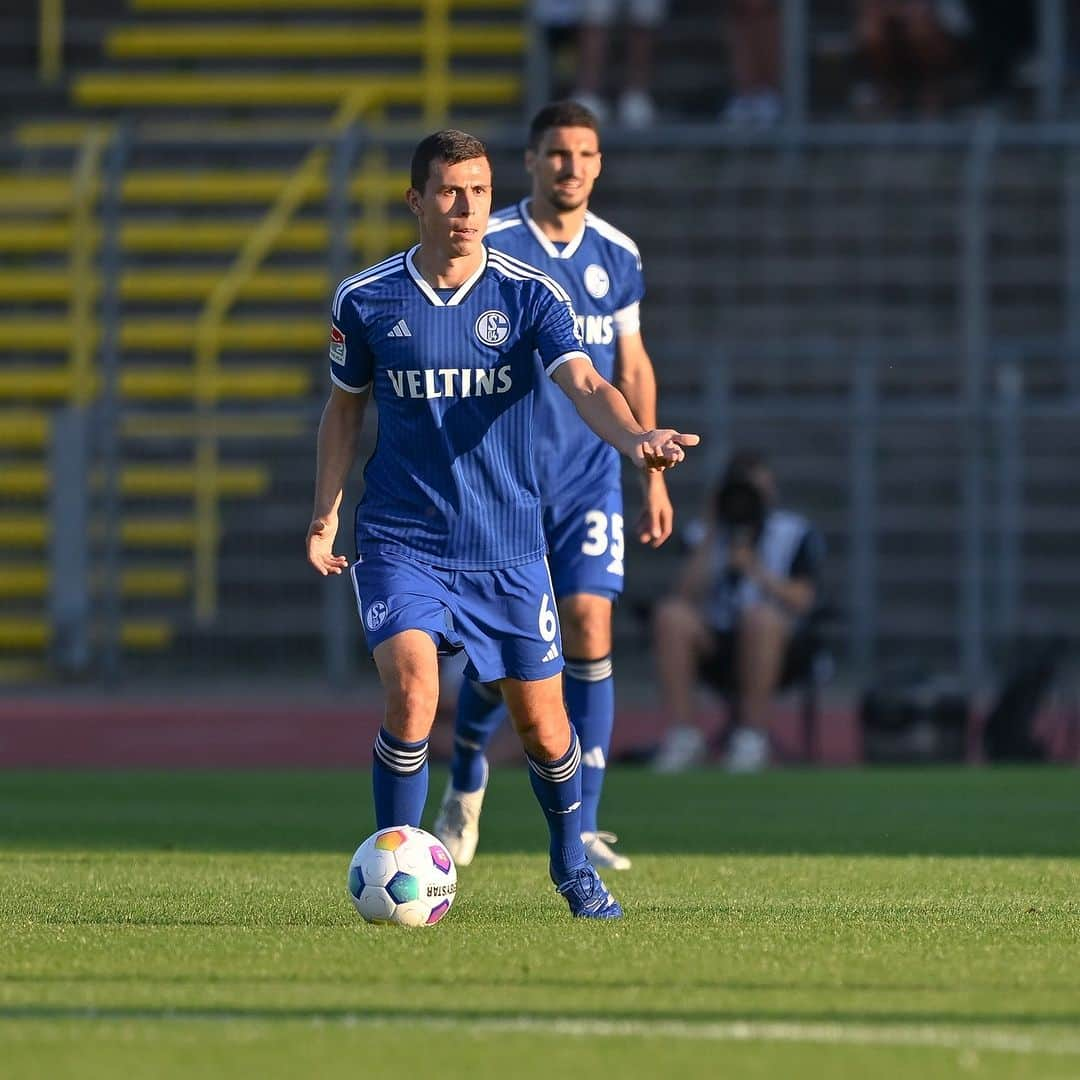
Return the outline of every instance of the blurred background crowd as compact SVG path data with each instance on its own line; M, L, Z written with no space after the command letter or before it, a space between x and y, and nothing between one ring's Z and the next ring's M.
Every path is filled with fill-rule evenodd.
M27 696L55 695L76 711L94 695L229 692L375 695L348 589L312 580L301 551L309 510L314 425L325 390L326 305L333 281L413 242L414 225L402 203L409 154L419 134L450 123L477 132L491 147L500 205L527 191L521 156L526 118L548 98L573 95L603 118L604 168L593 207L639 242L648 290L642 313L669 423L705 433L702 455L672 478L681 536L656 553L633 550L615 631L625 755L651 750L673 728L699 728L694 754L729 753L733 724L696 715L698 681L722 713L733 692L713 667L679 675L658 649L657 626L678 633L691 553L718 523L717 499L733 453L751 448L768 464L769 490L813 526L815 557L780 568L814 582L813 635L798 664L758 678L745 711L793 690L769 721L781 757L849 761L860 755L1076 757L1078 736L1071 643L1080 633L1080 509L1075 466L1080 445L1080 7L1070 0L417 0L383 5L371 0L45 0L0 12L0 670L6 734L24 732Z

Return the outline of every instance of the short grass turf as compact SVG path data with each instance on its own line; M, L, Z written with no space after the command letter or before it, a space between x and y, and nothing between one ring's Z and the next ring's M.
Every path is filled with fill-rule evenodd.
M604 817L635 862L630 873L607 875L629 914L611 925L574 922L546 880L543 825L523 770L503 770L492 778L477 862L460 872L459 900L441 925L417 931L363 925L344 894L350 852L371 829L368 777L344 772L0 773L0 1075L7 1077L464 1076L791 1077L1080 1077L1080 774L1049 770L785 771L747 778L702 771L671 779L619 768L609 776ZM432 775L431 813L445 777Z

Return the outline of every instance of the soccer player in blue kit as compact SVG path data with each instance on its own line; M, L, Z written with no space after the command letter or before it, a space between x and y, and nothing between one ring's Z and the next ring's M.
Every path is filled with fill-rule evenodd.
M377 828L420 823L428 788L427 745L438 702L438 653L465 649L469 678L498 685L526 752L532 786L549 826L550 877L576 917L615 918L623 912L587 859L581 839L580 745L563 706L561 637L545 547L532 447L534 397L542 377L554 380L593 431L643 469L662 470L679 462L699 437L667 429L644 430L620 393L596 372L578 337L571 303L562 288L538 270L483 245L492 199L491 167L483 142L450 129L426 137L414 151L407 202L420 228L420 244L340 283L333 300L330 353L331 390L319 425L314 510L307 536L307 559L323 576L349 570L348 559L333 552L343 486L354 458L367 402L373 393L379 410L379 441L365 468L365 491L354 519L358 557L350 571L365 634L386 695L385 717L374 744L372 783Z
M534 446L551 570L565 649L564 692L569 715L582 747L582 839L591 862L600 869L629 869L631 860L612 849L613 835L599 831L598 812L614 720L612 645L612 604L623 589L624 521L618 453L582 425L569 398L546 385L539 392ZM652 364L641 337L638 308L644 292L640 255L634 241L588 210L589 197L602 168L597 119L588 109L572 100L545 105L531 122L524 164L532 177L532 197L492 215L485 244L542 269L570 294L585 345L599 374L618 387L645 428L655 427L656 383ZM484 750L503 718L502 701L497 689L466 679L459 696L450 782L433 828L461 866L472 861L479 835L478 825L488 774ZM641 542L659 547L672 533L672 509L662 472L642 471L643 508L633 532Z

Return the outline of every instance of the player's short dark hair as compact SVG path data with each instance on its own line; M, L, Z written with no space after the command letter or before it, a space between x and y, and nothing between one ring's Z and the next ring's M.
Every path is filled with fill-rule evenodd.
M490 168L491 164L486 146L482 141L463 131L455 129L445 129L434 133L424 138L415 148L411 164L411 187L423 193L430 173L430 166L433 161L441 160L451 165L481 157L487 160Z
M590 129L599 134L599 121L595 114L585 106L573 100L563 100L547 104L536 113L529 127L528 142L529 149L536 151L546 131L553 128L572 127L581 127Z

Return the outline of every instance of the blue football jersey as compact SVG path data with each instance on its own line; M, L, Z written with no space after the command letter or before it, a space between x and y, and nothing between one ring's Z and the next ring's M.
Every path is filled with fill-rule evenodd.
M456 290L434 290L414 265L415 247L342 282L333 299L329 369L335 385L359 393L370 386L380 415L377 445L365 468L365 492L356 512L357 553L394 552L449 569L478 570L513 566L539 558L546 552L532 451L535 390L568 358L587 355L581 347L570 299L563 288L539 271L504 254L486 249L481 267Z
M544 235L528 213L530 198L492 215L485 240L486 244L539 268L562 285L570 297L577 318L580 335L599 373L610 382L614 376L618 335L638 330L638 305L645 292L640 255L634 241L597 216L587 212L581 233L561 248ZM596 437L580 420L570 400L554 387L544 387L539 395L534 440L537 475L545 504L600 484L619 484L618 452Z

